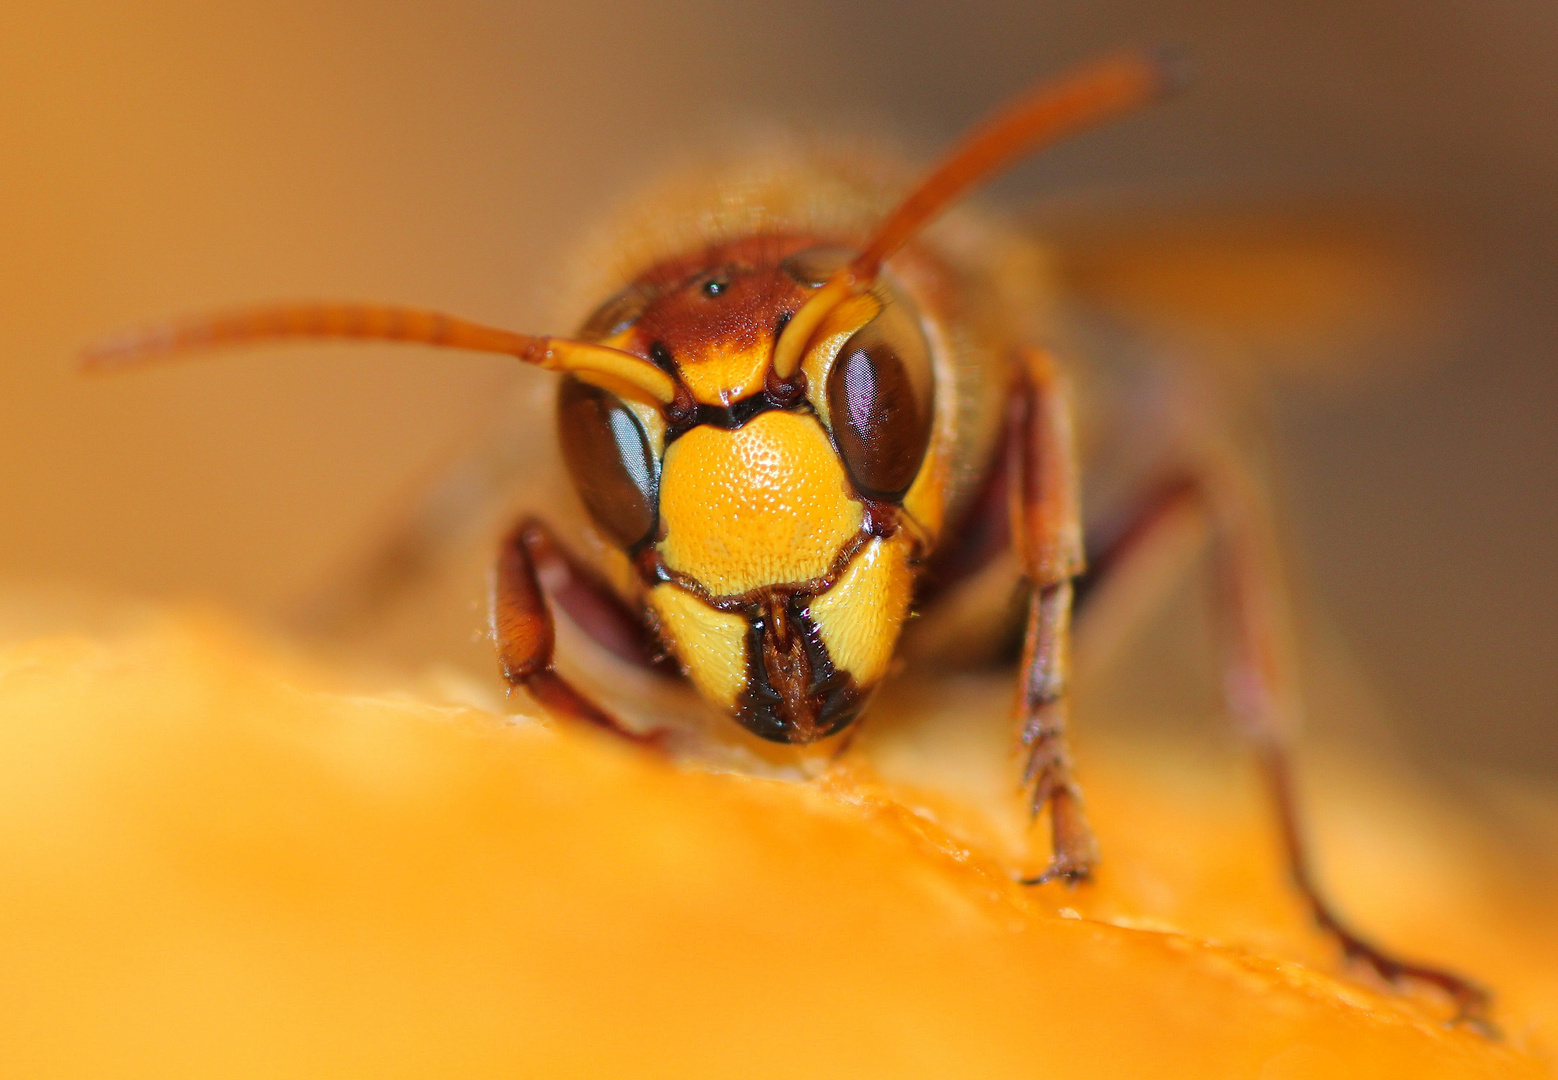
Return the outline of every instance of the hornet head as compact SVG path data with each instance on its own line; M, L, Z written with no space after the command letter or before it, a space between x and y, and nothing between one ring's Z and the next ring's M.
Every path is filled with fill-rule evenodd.
M829 308L801 344L794 369L783 375L775 364L787 327L857 252L801 236L762 236L716 246L655 266L602 306L586 323L580 338L642 358L674 381L674 398L667 407L566 376L558 392L559 432L570 473L596 526L629 555L647 587L648 609L664 642L699 689L756 735L783 743L810 743L846 727L885 672L908 609L917 557L929 539L928 523L916 520L910 495L927 462L934 426L935 394L930 347L913 302L884 276Z

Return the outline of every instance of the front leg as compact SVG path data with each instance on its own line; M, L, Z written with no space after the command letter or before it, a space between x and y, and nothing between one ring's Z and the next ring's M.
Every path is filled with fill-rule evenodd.
M548 713L568 719L587 722L641 744L658 745L659 735L637 733L582 694L553 669L555 634L550 606L539 581L542 574L552 580L554 590L565 596L586 594L598 621L611 627L609 644L620 656L635 650L645 656L642 628L635 638L634 626L624 606L596 579L582 570L538 519L526 518L503 540L493 581L490 609L492 633L497 648L500 670L512 688L523 687ZM606 637L599 628L592 627L598 637ZM583 606L584 599L575 598L576 605Z
M1014 546L1031 591L1022 658L1019 738L1027 756L1022 776L1034 817L1049 808L1053 858L1046 870L1027 884L1059 879L1072 884L1089 878L1097 859L1096 841L1086 818L1081 793L1073 775L1067 733L1073 579L1084 570L1072 428L1071 403L1066 384L1047 353L1033 349L1024 355L1024 382L1011 416L1008 469Z
M1269 512L1252 476L1227 447L1208 447L1183 468L1165 474L1094 550L1093 564L1082 584L1085 645L1118 640L1130 625L1141 622L1158 592L1147 579L1180 561L1187 537L1209 542L1216 589L1214 607L1223 631L1224 692L1230 712L1256 754L1274 811L1291 878L1319 927L1335 938L1347 959L1364 964L1391 985L1415 982L1438 988L1454 1002L1456 1020L1492 1035L1489 991L1445 967L1404 959L1358 933L1326 897L1315 878L1293 779L1292 750L1297 704L1286 655L1285 609ZM1108 622L1100 635L1093 620L1101 616Z

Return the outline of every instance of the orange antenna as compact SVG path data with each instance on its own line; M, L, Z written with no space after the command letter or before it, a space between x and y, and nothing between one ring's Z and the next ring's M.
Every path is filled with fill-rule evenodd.
M872 286L884 261L971 187L987 180L1034 151L1077 132L1151 103L1175 88L1181 80L1176 56L1165 50L1124 54L1092 63L1054 81L1046 81L973 130L879 225L858 256L808 300L789 322L775 345L773 366L780 379L792 377L822 320L843 300Z
M259 307L144 328L103 340L84 351L81 362L87 371L106 371L137 367L200 349L298 339L336 339L397 341L508 355L549 370L571 372L585 381L663 405L675 399L675 383L669 375L645 359L606 346L560 338L523 335L432 311L389 305L303 302Z

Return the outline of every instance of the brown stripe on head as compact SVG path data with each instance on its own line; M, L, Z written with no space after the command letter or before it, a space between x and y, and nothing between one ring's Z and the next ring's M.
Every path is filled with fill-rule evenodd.
M651 268L629 288L645 299L641 311L623 343L628 349L662 364L672 360L696 402L724 407L763 390L773 344L779 329L804 302L805 289L779 265L785 257L814 243L809 237L765 235L705 247Z

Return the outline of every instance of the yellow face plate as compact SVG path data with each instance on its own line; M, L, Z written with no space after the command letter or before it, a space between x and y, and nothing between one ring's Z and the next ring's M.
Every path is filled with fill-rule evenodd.
M851 496L846 475L821 425L811 416L775 411L762 414L736 430L697 426L672 443L664 458L659 509L667 532L659 548L669 568L696 580L713 596L734 596L764 585L800 583L828 574L842 547L860 531L864 507Z
M675 584L659 584L650 592L649 601L658 619L663 635L674 650L679 662L703 695L712 701L727 708L733 708L746 680L746 620L740 616L715 610Z
M902 530L887 540L873 539L856 554L833 587L809 603L806 614L815 622L834 665L854 676L856 684L865 688L877 682L887 671L912 594L914 579L909 564L910 540Z
M771 343L766 341L748 348L712 347L695 360L685 361L679 365L681 377L695 401L702 404L726 407L739 400L756 394L763 389L771 355Z

